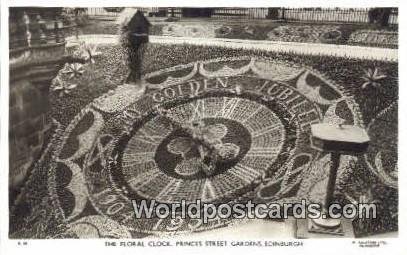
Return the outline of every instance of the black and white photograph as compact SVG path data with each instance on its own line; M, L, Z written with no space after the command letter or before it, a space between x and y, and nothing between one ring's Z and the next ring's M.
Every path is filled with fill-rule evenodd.
M47 242L58 241L61 250L75 249L73 240L87 240L114 253L144 253L143 248L181 250L227 248L231 250L256 249L263 253L274 253L276 248L284 247L299 254L308 242L319 243L342 240L355 253L372 251L377 254L391 248L394 254L403 254L390 243L400 241L399 168L399 115L399 69L399 17L401 13L397 4L386 6L343 7L335 2L328 7L277 6L237 7L195 6L191 5L168 7L151 5L103 6L36 4L14 6L11 1L2 8L2 51L2 82L1 86L2 100L2 158L9 164L3 164L1 185L8 199L1 204L6 214L1 213L2 239L19 252L29 253L36 240L47 250ZM331 244L331 248L340 250L340 244Z

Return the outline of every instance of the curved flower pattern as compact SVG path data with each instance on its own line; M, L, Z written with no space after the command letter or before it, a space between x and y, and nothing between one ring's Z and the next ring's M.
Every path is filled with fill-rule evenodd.
M380 73L380 71L376 67L373 69L369 68L366 70L364 70L364 74L361 78L365 81L362 85L362 89L364 89L370 86L377 88L381 86L381 85L380 81L387 77L386 75Z
M375 168L372 167L377 173L380 179L385 183L393 187L397 187L398 183L398 169L397 164L395 164L393 169L386 169L384 166L382 156L382 152L380 151L376 153L375 160L374 159Z
M252 26L245 26L244 29L244 31L248 34L254 35L255 30L254 29Z
M232 29L230 26L222 26L222 27L215 29L215 32L217 36L225 36L231 33Z
M376 30L372 30L368 29L370 30L358 30L354 32L349 36L348 43L367 45L378 45L393 46L397 47L398 43L398 32L396 31Z
M186 158L186 154L191 150L194 144L192 140L192 139L185 137L178 137L170 142L167 146L167 150L172 153L174 154L181 155L182 158Z
M162 31L164 36L186 37L205 38L214 38L216 37L216 33L215 31L221 27L220 25L206 24L202 24L198 25L200 26L187 24L188 25L182 24L171 24L163 27Z
M283 25L273 29L267 33L268 39L275 41L283 41L306 42L318 42L329 40L327 41L333 42L338 40L342 37L342 33L340 31L340 26L326 25L311 26L307 25L300 25L296 26L290 25Z
M126 238L130 238L131 236L130 232L122 225L115 221L104 216L96 215L87 216L80 218L67 226L69 227L68 231L72 233L76 236L83 239L88 238L120 238L118 237Z
M217 144L215 147L218 152L218 154L221 158L225 160L229 160L234 158L239 154L240 148L240 147L232 143L220 143L222 144Z

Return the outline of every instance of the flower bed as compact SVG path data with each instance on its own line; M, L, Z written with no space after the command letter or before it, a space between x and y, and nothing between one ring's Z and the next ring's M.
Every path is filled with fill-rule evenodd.
M242 22L242 24L186 24L177 24L159 25L152 34L156 35L183 36L210 38L246 39L255 40L265 40L291 42L318 43L343 44L359 45L381 47L397 48L397 31L376 30L375 28L370 28L365 25L341 24L307 24L281 23L259 24ZM167 32L171 29L171 33Z
M230 61L229 71L233 69L244 70L250 61L246 59L235 61L231 60L243 56L272 60L295 69L303 66L318 71L323 79L327 81L333 80L343 95L348 96L359 105L361 116L357 116L369 129L372 141L380 140L384 137L394 137L386 141L394 146L382 153L387 157L376 161L376 169L379 164L393 169L397 158L392 148L397 147L397 142L394 138L397 131L397 115L388 114L397 109L398 91L398 64L393 62L361 60L321 56L303 56L286 53L275 53L250 50L230 49L219 47L204 47L185 45L172 46L157 44L149 44L146 49L143 72L145 74L181 65L182 68L177 68L163 72L161 76L157 74L149 82L161 83L171 76L172 80L185 77L195 69L189 63L214 59L220 59L205 66L205 72L212 73L222 68ZM71 128L73 135L82 134L92 123L95 119L86 117L86 113L81 111L91 102L107 92L107 95L116 93L112 90L123 83L128 74L124 54L119 46L114 45L92 50L103 54L97 54L86 64L65 69L60 75L62 82L69 85L64 87L56 84L51 91L53 118L62 125L60 129ZM364 235L397 229L397 207L398 195L397 188L383 181L378 174L373 174L367 165L372 163L371 158L379 158L377 149L371 152L369 158L358 157L344 172L338 185L339 194L336 199L343 202L374 201L380 203L379 210L379 219L372 221L362 222L354 221L355 230L357 235ZM72 147L67 146L61 152L69 157L77 150L78 144L75 137L69 141ZM80 123L73 129L67 125L78 115L83 115ZM333 109L334 113L347 120L349 112L343 111L336 113L337 107ZM324 96L332 99L332 91L326 90ZM120 123L111 122L108 126L120 128ZM50 161L44 161L44 170ZM300 164L303 158L299 159L294 165ZM387 160L389 153L393 160ZM396 176L397 172L392 171L391 175ZM291 175L295 179L302 179L297 176ZM280 69L272 69L278 73ZM385 118L385 122L377 121ZM77 49L70 49L71 53ZM265 183L266 187L272 186ZM37 174L36 179L41 177ZM318 84L318 80L313 81ZM47 174L45 170L42 174Z
M217 21L199 23L195 22L184 22L154 23L150 30L150 35L159 35L179 37L214 38L261 40L292 42L321 43L359 45L377 47L398 48L398 35L397 28L393 27L385 29L366 24L362 25L358 24L318 24L296 23L281 23L277 22L263 23L254 21L250 22L243 22L239 23L226 21L221 23ZM118 24L114 21L94 20L90 20L88 25L74 30L68 31L66 35L87 34L118 34Z
M397 99L398 93L398 80L397 63L340 58L316 56L301 56L283 53L264 52L251 50L228 49L221 47L201 47L189 45L176 45L168 46L157 44L148 44L143 65L143 72L146 73L152 72L160 69L207 59L232 57L244 55L248 55L275 58L285 61L291 61L314 68L326 74L330 79L334 80L354 93L356 99L361 107L364 118L366 123L382 109ZM78 83L78 89L73 91L67 98L75 98L80 101L86 102L115 87L122 83L127 73L125 58L119 46L106 46L99 49L103 54L96 57L95 64L85 66L85 74L78 80L72 80L73 83ZM374 87L369 84L362 88L366 81L366 71L375 67L381 73L385 74L386 78L380 82L378 87ZM65 100L64 98L60 98L53 95L54 102L59 106L61 100ZM75 105L67 100L60 105L68 104L75 109Z

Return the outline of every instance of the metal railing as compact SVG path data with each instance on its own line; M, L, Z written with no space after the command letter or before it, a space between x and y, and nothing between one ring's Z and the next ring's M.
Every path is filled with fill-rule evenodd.
M320 22L362 23L369 23L369 8L206 8L211 10L209 17L216 19L234 19L238 18L251 19L266 19L270 18L275 19L291 21ZM186 8L171 8L154 7L150 8L137 8L152 16L184 17ZM89 16L100 17L117 17L120 12L110 12L103 8L88 8L87 12ZM398 25L398 12L397 8L392 8L388 21L388 25ZM198 13L195 17L202 17ZM188 17L193 17L191 16L189 11Z
M120 13L118 12L109 12L103 8L87 8L87 14L92 17L118 17Z
M93 17L109 17L114 18L119 16L120 15L120 11L109 11L110 8L87 8L87 12L88 16ZM154 12L158 12L159 8L157 7L153 7L151 8L137 8L145 13ZM121 8L116 8L119 9ZM169 8L164 8L167 9Z
M336 8L335 9L329 8L281 8L279 11L279 17L284 20L299 21L326 22L332 22L355 23L369 23L369 8L348 9ZM392 9L389 18L389 24L393 25L398 24L398 13L397 9Z

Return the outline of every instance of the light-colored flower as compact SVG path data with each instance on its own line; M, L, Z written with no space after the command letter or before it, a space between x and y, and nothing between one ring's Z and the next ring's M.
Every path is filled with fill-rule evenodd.
M98 49L96 44L90 44L85 42L81 42L77 50L74 54L75 56L80 57L87 61L88 61L93 64L95 61L94 57L101 54L101 53Z
M61 72L64 74L68 75L69 80L70 79L75 78L81 76L84 72L85 71L83 65L84 64L78 63L72 63L70 64L66 64L64 68Z
M245 26L244 29L245 32L249 34L254 35L254 28L251 26Z
M364 70L364 74L361 78L365 81L362 85L362 89L364 89L368 87L369 86L375 87L376 88L381 86L381 85L380 81L387 77L386 75L380 73L377 67L373 68L375 69L369 68L366 70Z
M73 84L64 82L58 75L52 82L52 86L51 89L56 92L59 92L59 95L60 97L66 94L70 94L71 90L72 90L77 87L77 84Z

